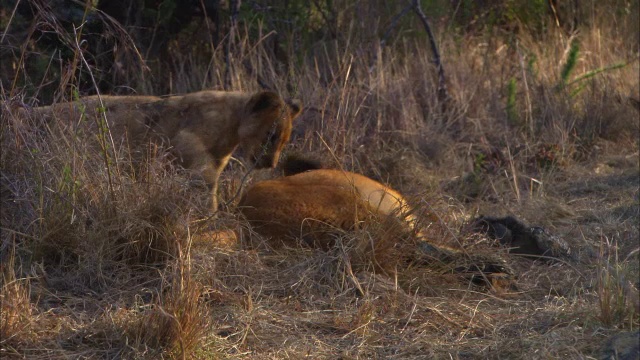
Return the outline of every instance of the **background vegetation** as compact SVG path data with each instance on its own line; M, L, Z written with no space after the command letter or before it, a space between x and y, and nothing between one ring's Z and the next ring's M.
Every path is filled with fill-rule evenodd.
M438 70L427 34L412 1L343 0L285 1L146 0L142 1L0 0L0 84L2 119L0 123L1 267L0 355L12 358L301 358L581 358L603 356L619 334L638 330L640 179L638 145L640 7L637 0L579 1L419 1L438 45L448 96L439 96ZM97 151L74 132L54 132L36 118L16 116L18 109L64 101L91 94L176 94L207 89L257 90L265 87L304 101L305 107L288 150L313 154L332 166L359 172L389 184L411 198L437 242L450 242L474 251L502 252L481 238L459 234L465 222L479 214L500 216L511 214L560 236L573 246L575 259L551 264L503 255L518 274L517 289L479 288L445 268L409 266L388 274L373 272L375 258L359 258L346 245L325 253L309 249L253 250L245 244L262 241L237 214L233 199L245 184L243 163L235 161L223 175L222 195L228 202L217 220L202 220L206 191L197 188L161 154L148 161L144 178L133 179L125 170L131 161L114 148ZM382 236L376 227L342 235L342 241ZM220 235L231 229L239 234L239 246L229 246ZM274 175L252 173L249 182Z

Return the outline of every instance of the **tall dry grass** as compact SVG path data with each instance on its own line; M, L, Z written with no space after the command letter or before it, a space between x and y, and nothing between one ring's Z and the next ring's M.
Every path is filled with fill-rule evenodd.
M5 258L1 268L2 272L2 278L0 294L0 302L1 306L0 319L0 335L2 346L5 351L18 353L18 349L33 340L31 335L32 315L32 305L30 299L30 290L28 278L20 278L20 268L16 269L16 260L13 248ZM17 270L18 276L15 275Z
M38 101L2 83L0 178L2 236L2 355L35 358L57 357L208 358L222 356L245 358L320 357L522 357L544 348L541 357L590 356L597 352L589 340L622 329L637 330L638 318L619 280L627 267L636 281L634 244L626 246L630 258L607 258L608 268L592 264L547 268L518 259L509 260L521 275L520 293L489 292L463 280L447 266L424 267L401 256L404 249L394 248L396 238L378 224L357 233L341 234L339 246L329 252L295 248L282 251L216 248L206 243L192 246L192 239L211 229L233 228L240 233L240 244L261 240L234 212L233 198L243 188L244 165L234 161L222 179L222 197L230 202L218 219L202 223L201 210L207 194L159 151L137 173L128 149L97 146L74 127L62 128L19 113ZM452 99L444 111L436 96L437 85L432 56L418 29L404 30L381 47L369 34L382 32L382 24L344 23L337 40L319 42L281 62L267 45L271 33L259 26L239 30L231 59L231 88L252 91L265 84L286 96L304 99L306 109L296 127L290 149L320 157L333 166L359 172L392 185L414 200L421 222L431 227L434 240L486 251L486 240L459 238L458 227L479 212L514 213L561 229L567 237L583 238L583 247L601 238L588 220L598 205L582 201L585 196L569 197L555 182L578 188L589 172L573 173L573 168L597 160L603 151L616 155L637 152L638 115L626 98L639 98L638 48L632 35L638 17L617 17L614 23L603 16L571 37L557 28L539 36L504 36L499 29L470 37L439 27L438 39ZM206 61L190 53L174 54L169 70L140 79L132 76L136 91L152 94L164 88L173 94L225 86L224 52L216 49ZM628 241L639 233L632 221L601 221L598 226L618 226L612 234ZM101 71L84 65L81 46L69 45L78 60L66 69L65 80L80 72ZM58 90L58 98L74 98L72 81ZM386 239L379 248L356 247L373 239ZM630 204L629 218L638 219L637 204ZM59 27L54 27L64 38L74 38ZM599 187L585 187L586 198ZM270 175L252 174L253 181Z

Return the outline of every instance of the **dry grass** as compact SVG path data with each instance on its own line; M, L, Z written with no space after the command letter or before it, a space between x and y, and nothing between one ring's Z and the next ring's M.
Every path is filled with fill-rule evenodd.
M32 319L32 306L30 302L30 291L28 279L22 279L16 278L15 259L15 254L12 250L5 258L1 268L2 272L2 287L0 291L0 302L1 306L0 319L0 337L2 344L2 348L9 352L13 352L27 341L29 340L30 330Z
M577 63L564 89L560 86L572 38L552 30L541 39L520 34L514 44L500 36L458 37L441 33L440 44L452 99L444 113L437 102L435 78L429 52L421 41L400 38L392 45L372 52L355 25L342 42L316 44L314 53L289 66L286 76L264 46L243 36L238 40L231 86L236 89L255 90L255 72L281 93L303 99L307 108L296 126L290 150L313 154L333 166L355 171L392 185L410 198L434 241L505 259L518 275L517 289L480 286L451 270L455 265L417 262L411 244L397 247L398 235L386 224L375 224L355 232L336 234L337 244L330 252L304 248L270 249L235 212L235 195L243 188L244 165L234 161L221 179L221 197L229 202L216 219L202 220L207 191L159 152L137 172L126 149L100 149L73 130L52 129L37 118L16 116L16 100L3 83L0 162L2 299L0 350L3 358L283 358L570 358L594 358L610 334L638 329L640 178L638 150L639 113L624 99L640 98L638 47L628 45L626 27L599 22L576 36L580 44ZM457 235L465 222L479 214L498 216L510 214L545 228L569 242L576 258L551 264L507 255L483 238ZM187 55L179 55L171 80L173 93L220 87L225 75ZM628 65L570 84L582 74L619 63ZM213 233L233 229L239 239L210 241ZM273 175L253 172L247 181L256 181ZM148 80L139 89L155 89Z

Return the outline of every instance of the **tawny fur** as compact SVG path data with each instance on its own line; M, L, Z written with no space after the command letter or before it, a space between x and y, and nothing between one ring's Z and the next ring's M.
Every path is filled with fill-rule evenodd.
M248 189L239 204L239 209L254 226L256 231L272 239L277 243L290 243L295 239L312 240L317 246L325 248L329 239L325 237L322 228L333 227L344 230L352 230L361 223L373 220L384 221L390 218L398 219L409 231L413 230L416 222L407 202L401 194L385 185L359 174L339 170L319 169L281 178L259 182ZM318 236L313 235L318 232Z
M149 141L169 145L181 166L200 171L207 183L211 188L211 202L213 212L217 209L217 190L219 176L237 147L241 146L258 168L275 167L285 144L289 141L293 120L301 113L301 105L299 101L286 102L275 93L264 91L255 93L212 91L201 91L184 95L165 97L143 96L92 96L83 98L75 102L57 104L23 111L38 116L43 116L50 121L54 120L58 127L82 122L84 118L90 122L106 117L112 137L117 145L126 145L131 149Z

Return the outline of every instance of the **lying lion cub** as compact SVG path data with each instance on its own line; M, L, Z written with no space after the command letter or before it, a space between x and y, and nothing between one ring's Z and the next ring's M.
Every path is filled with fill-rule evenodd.
M330 246L332 239L323 231L333 229L352 230L361 224L373 220L384 221L391 217L403 225L407 231L412 231L416 225L416 220L409 205L402 195L389 187L362 175L347 171L328 169L313 169L318 165L296 161L293 165L289 160L285 166L295 174L272 180L258 182L247 190L239 204L239 209L252 225L257 232L282 243L286 243L300 239L312 241L314 246L325 248Z
M276 167L282 149L289 140L293 121L301 113L301 103L295 100L286 102L278 95L272 92L264 91L253 93L214 91L202 91L183 95L166 97L144 96L90 96L71 103L63 103L21 111L56 121L56 126L70 126L81 123L84 118L90 124L97 124L105 117L116 146L122 144L133 149L149 141L169 145L181 165L189 169L199 170L210 187L212 210L217 210L217 195L218 179L235 149L240 145L251 158L257 168Z

